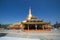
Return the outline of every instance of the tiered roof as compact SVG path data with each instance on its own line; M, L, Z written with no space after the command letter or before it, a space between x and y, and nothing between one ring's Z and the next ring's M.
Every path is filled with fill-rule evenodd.
M29 8L29 12L27 17L26 18L23 22L23 23L28 24L49 24L49 22L45 22L41 19L36 18L38 17L32 16L31 8Z

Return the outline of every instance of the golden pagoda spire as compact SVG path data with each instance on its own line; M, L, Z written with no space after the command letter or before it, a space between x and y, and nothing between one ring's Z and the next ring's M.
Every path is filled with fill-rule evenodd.
M29 7L29 10L27 19L30 20L32 16L31 7Z
M31 11L31 7L29 7L29 12L28 16L31 17L32 15Z
M29 7L28 15L27 18L22 22L26 22L26 21L31 19L32 16L31 7Z

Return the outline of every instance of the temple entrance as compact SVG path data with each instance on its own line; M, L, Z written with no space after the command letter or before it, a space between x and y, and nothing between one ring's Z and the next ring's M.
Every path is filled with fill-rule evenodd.
M28 26L29 25L25 24L24 30L28 30Z
M35 30L36 29L34 24L30 25L32 24L29 25L29 30Z
M36 29L34 24L25 24L25 25L24 29L26 30L30 29L28 30L35 30Z
M37 24L25 24L24 30L42 30L43 29L42 26L43 25Z
M43 29L42 26L43 25L37 24L37 30L42 30Z

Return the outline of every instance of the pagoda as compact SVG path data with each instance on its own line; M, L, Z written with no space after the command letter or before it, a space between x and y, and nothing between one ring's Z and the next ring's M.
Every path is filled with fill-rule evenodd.
M36 17L32 15L31 8L29 8L29 11L27 16L25 20L21 22L22 28L24 30L50 30L51 26L50 22L44 22L43 20L39 19Z

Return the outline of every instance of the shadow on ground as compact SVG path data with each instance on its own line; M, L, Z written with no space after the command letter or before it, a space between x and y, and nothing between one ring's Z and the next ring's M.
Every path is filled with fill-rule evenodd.
M6 33L0 33L0 37L6 36L8 34Z

